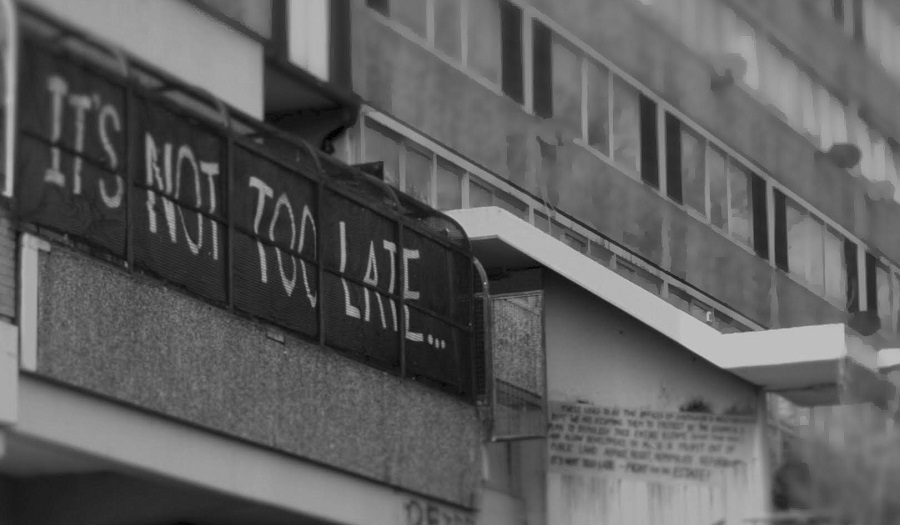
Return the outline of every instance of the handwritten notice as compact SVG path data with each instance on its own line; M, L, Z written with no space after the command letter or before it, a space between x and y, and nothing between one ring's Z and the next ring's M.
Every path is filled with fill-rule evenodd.
M550 402L551 426L549 434L549 458L551 471L601 476L634 476L676 481L707 483L716 482L717 477L728 471L745 467L752 456L752 437L756 422L754 417L685 412L660 411L557 402Z

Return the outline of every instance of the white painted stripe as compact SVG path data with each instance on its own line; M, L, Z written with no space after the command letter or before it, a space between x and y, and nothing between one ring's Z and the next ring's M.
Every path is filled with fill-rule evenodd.
M20 240L19 265L19 317L20 337L19 356L21 369L29 371L35 371L37 367L38 309L39 263L39 250L50 251L49 242L24 232Z

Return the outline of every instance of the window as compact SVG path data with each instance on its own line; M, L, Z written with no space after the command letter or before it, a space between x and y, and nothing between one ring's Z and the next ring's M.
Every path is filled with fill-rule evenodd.
M427 30L426 3L419 0L390 0L390 16L405 26L411 29L417 34L423 38L427 38Z
M880 181L887 180L885 155L886 157L886 146L884 138L875 130L871 128L870 133L870 140L872 148L871 175L873 180Z
M709 218L712 225L723 230L728 231L728 226L729 206L727 192L727 181L726 172L727 160L724 153L711 146L707 150L706 166L707 168L707 177L709 181L710 211Z
M893 322L894 312L892 307L891 280L891 274L887 267L880 263L876 263L875 271L877 302L877 309L879 317L881 321L882 329L887 330L893 330Z
M706 218L706 200L705 153L705 141L687 129L682 124L680 137L681 147L681 167L683 200L685 205L696 211Z
M894 330L896 332L900 331L900 317L897 316L900 314L900 277L895 270L891 274L891 294L894 299L893 302L892 318Z
M425 203L431 204L432 159L431 154L422 152L407 145L406 151L404 173L404 182L403 191L418 200Z
M760 86L761 92L766 100L774 103L779 98L779 67L778 63L781 58L780 54L776 48L767 40L761 40L759 43L759 54Z
M614 77L613 86L613 125L612 154L613 160L635 172L639 171L638 161L640 152L639 105L639 97L637 91L623 80L618 77Z
M710 54L718 53L722 48L721 26L719 21L721 18L721 7L717 0L699 0L698 6L699 40L699 51Z
M805 72L800 72L799 79L799 89L801 120L803 129L811 136L818 138L820 134L818 117L816 107L816 93L815 86L809 76Z
M384 165L384 181L390 185L399 188L399 172L400 141L398 136L366 120L364 141L365 145L364 162L382 161Z
M500 0L501 14L501 26L502 48L501 52L502 68L501 74L502 80L502 88L505 94L520 103L524 103L523 76L523 49L522 36L523 18L521 8L506 0Z
M872 165L873 157L872 146L868 128L862 119L857 118L855 124L855 142L861 152L861 159L859 164L859 168L862 174L867 178L871 178L872 170Z
M824 255L823 239L824 225L798 205L786 198L786 218L788 261L788 272L807 284L815 291L820 294L824 293Z
M522 219L527 220L528 212L528 207L526 203L504 192L497 192L494 196L495 205L505 210Z
M467 63L472 69L485 78L496 83L500 82L501 53L501 27L500 6L498 2L494 1L477 0L468 2L468 42Z
M787 121L794 127L802 127L800 115L799 92L798 78L799 72L795 63L788 59L784 58L780 61L782 78L781 87L780 108L787 118Z
M473 181L470 181L469 188L469 207L472 208L492 206L493 204L493 195L491 190Z
M728 171L730 199L729 229L732 236L745 245L752 246L752 240L753 230L752 226L751 191L751 181L750 174L740 166L731 161Z
M726 51L740 55L745 61L747 65L746 72L742 80L753 89L759 89L759 67L757 59L757 47L755 31L744 21L736 16L732 10L726 8L723 12L723 42Z
M580 57L560 38L554 34L551 49L552 77L553 81L552 86L553 117L558 118L568 131L580 137L582 117L581 98L582 77Z
M606 67L589 60L586 64L587 70L587 117L588 121L587 130L587 140L590 145L605 155L609 155L610 126L609 117L610 93L611 89L610 82L610 73Z
M461 28L462 20L460 0L434 0L435 18L435 37L435 47L444 53L454 58L461 59ZM423 5L426 5L426 1L416 0Z
M461 190L462 172L463 171L442 159L438 159L436 170L436 207L441 210L445 210L458 209L462 207L462 194Z
M825 227L823 233L824 284L825 299L842 308L846 306L847 290L847 277L844 248L844 239L829 228Z

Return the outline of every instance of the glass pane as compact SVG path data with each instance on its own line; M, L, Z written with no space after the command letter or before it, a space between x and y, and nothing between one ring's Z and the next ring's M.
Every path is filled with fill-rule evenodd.
M490 190L476 183L470 181L469 190L469 207L471 208L491 206L493 205L493 196Z
M834 143L834 132L832 128L832 110L831 97L828 91L823 87L819 86L816 91L816 110L820 126L820 142L823 149L826 149Z
M760 79L761 90L765 99L772 104L777 104L780 94L780 69L778 66L779 62L782 58L778 50L767 41L763 39L760 43L759 55Z
M501 31L499 2L491 1L478 0L469 2L468 7L468 65L487 79L499 83L500 77L501 49Z
M461 57L461 17L460 0L435 0L435 45L437 49L456 59ZM426 2L420 2L424 5Z
M581 138L581 59L558 38L554 38L552 45L553 112L554 117L558 119L567 131Z
M892 321L891 288L890 275L886 267L879 264L876 268L877 304L878 313L882 324L882 328L888 330L893 330Z
M745 61L747 66L743 81L749 86L755 89L759 89L759 68L757 58L757 48L755 32L746 22L736 16L729 8L725 17L724 34L725 47L726 51L740 55Z
M431 191L432 159L431 155L416 150L407 146L406 156L405 173L405 186L404 191L418 200L425 203L431 204Z
M824 265L825 297L830 301L842 307L846 306L846 272L844 258L843 239L832 231L826 228L824 231L823 247L824 257Z
M897 273L892 272L891 277L891 285L892 297L894 297L892 315L894 323L894 331L897 332L900 327L900 278Z
M710 54L719 52L721 48L721 27L719 22L720 16L720 7L717 0L700 0L698 5L699 13L700 50Z
M426 2L419 0L390 0L390 16L398 21L405 26L411 29L416 33L424 38L427 38L426 7Z
M437 166L437 178L436 182L437 198L437 208L443 210L458 209L462 207L462 194L461 189L462 175L462 171L439 158Z
M710 222L715 226L727 231L728 225L728 206L727 195L726 160L724 153L710 146L707 150L707 158L706 163L709 180L710 194Z
M587 66L587 79L588 135L587 139L591 146L605 154L609 154L609 71L603 65L588 61Z
M684 204L692 208L705 217L706 213L706 196L704 162L704 149L705 141L690 132L682 130L681 137L681 154L682 174L683 196Z
M819 137L819 130L816 106L815 89L812 80L804 73L800 73L800 101L803 127L807 132L815 137Z
M687 44L694 49L699 49L700 45L700 34L698 26L698 0L682 0L681 4L679 25L681 33L684 37Z
M823 225L794 203L787 199L786 206L786 218L789 272L817 291L824 291Z
M843 103L835 97L830 96L831 110L831 114L832 136L834 143L842 143L847 141L847 117L846 117Z
M616 76L614 80L613 119L613 159L619 163L637 171L640 151L639 108L639 99L636 90Z
M782 69L783 81L782 79L781 106L782 110L785 114L789 123L796 127L802 126L800 114L798 76L799 72L795 63L786 58L782 62Z
M384 161L384 178L385 182L394 187L399 187L399 140L391 133L367 122L365 130L365 157L364 162Z
M874 179L880 181L887 180L886 176L885 153L886 148L884 138L878 133L873 128L870 132L870 138L872 146L872 158L871 165L872 175Z
M750 175L732 161L729 165L729 182L731 195L730 204L730 231L732 236L750 247L752 240L752 210L750 204Z
M544 232L549 234L551 231L550 222L547 216L544 215L539 212L534 212L534 219L533 223L535 227Z
M528 208L526 204L518 199L502 192L499 192L495 195L496 199L496 205L518 217L527 220Z

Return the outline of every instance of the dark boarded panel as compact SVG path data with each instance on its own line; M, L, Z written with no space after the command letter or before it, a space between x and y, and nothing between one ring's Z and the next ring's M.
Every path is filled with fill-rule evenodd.
M325 275L325 291L324 307L326 328L325 341L326 345L343 351L388 370L400 371L400 356L399 309L395 302L387 296L372 289L350 282L329 270Z
M28 40L24 42L20 76L19 120L21 129L17 170L17 212L23 220L75 236L124 257L125 243L125 180L122 170L124 162L124 88L71 61L60 61Z
M226 141L219 134L185 117L175 114L160 103L138 97L135 104L136 127L141 134L137 151L133 210L134 224L134 253L136 266L214 301L225 303L227 298L226 263L226 240L227 227L224 221L227 212L222 168Z
M278 164L244 147L236 147L233 154L233 174L235 185L233 208L235 233L233 242L234 266L234 304L236 308L254 316L264 318L311 337L318 336L318 268L309 261L315 261L318 231L316 223L315 188L312 182Z
M306 458L414 492L469 506L479 485L480 426L474 406L460 399L378 370L288 335L283 345L266 337L269 327L236 316L201 301L55 246L51 252L40 254L38 375L294 455Z

